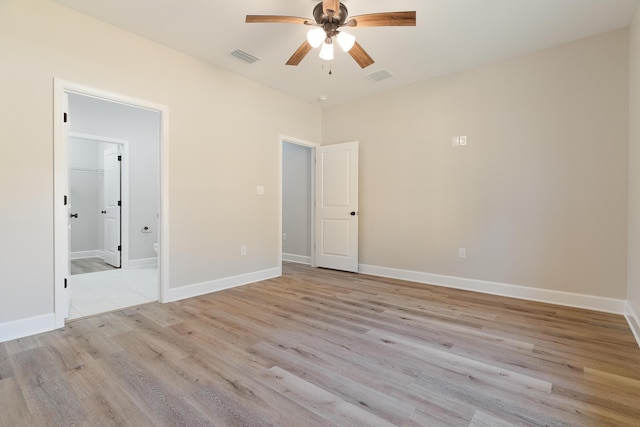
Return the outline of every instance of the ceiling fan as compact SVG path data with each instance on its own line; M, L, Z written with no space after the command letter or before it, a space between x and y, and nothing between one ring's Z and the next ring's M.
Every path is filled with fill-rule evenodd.
M313 8L313 20L305 18L290 16L268 15L247 15L245 23L283 23L308 25L317 27L308 32L307 38L286 63L288 65L297 66L313 48L321 47L319 58L326 60L332 60L334 56L333 43L334 37L342 49L350 54L353 59L359 64L361 68L366 68L375 62L356 40L354 36L338 29L343 27L360 28L386 26L416 26L416 11L376 13L355 16L348 19L348 9L338 0L323 0Z

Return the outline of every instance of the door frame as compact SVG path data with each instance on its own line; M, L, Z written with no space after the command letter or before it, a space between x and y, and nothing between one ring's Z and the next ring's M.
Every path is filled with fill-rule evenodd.
M310 209L311 214L310 223L311 228L310 233L310 240L311 266L316 267L315 256L315 150L320 144L289 136L284 135L280 135L278 148L279 152L279 217L278 260L278 267L282 275L282 249L283 245L282 241L283 225L283 151L283 143L288 143L301 146L306 147L311 149L311 177L310 200L311 204Z
M158 271L159 301L165 303L169 284L169 136L169 110L168 106L60 79L53 78L53 135L54 163L53 167L54 189L53 211L54 219L54 311L56 328L63 327L68 313L64 313L65 301L65 282L69 273L69 243L67 210L64 201L68 194L69 183L68 172L68 135L67 128L62 116L68 112L65 103L65 94L72 93L158 112L160 116L159 167L159 201L158 212L160 228L159 232Z
M121 198L122 202L121 211L121 244L122 248L121 255L121 268L128 268L129 264L129 197L130 174L129 165L129 141L127 140L74 132L69 132L68 137L105 143L115 144L120 146L120 151L122 155L121 170Z

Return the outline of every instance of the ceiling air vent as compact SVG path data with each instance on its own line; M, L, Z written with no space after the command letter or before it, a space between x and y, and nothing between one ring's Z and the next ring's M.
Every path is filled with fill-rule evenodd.
M376 71L366 75L366 77L375 82L377 82L393 77L393 75L389 72L388 71L383 69L383 70Z
M247 63L251 64L260 60L256 57L248 53L238 49L234 51L229 54Z

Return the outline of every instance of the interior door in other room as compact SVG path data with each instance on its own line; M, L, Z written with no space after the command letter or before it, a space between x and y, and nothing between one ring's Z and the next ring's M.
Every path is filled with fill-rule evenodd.
M105 210L103 211L104 217L104 262L118 268L121 266L121 162L118 144L104 149L104 194Z
M316 147L316 266L354 272L358 272L358 142L345 143Z

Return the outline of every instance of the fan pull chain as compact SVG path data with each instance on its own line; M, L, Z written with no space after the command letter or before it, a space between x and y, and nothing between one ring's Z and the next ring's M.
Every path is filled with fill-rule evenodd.
M325 61L328 62L329 66L329 73L327 74L331 75L333 74L332 71L332 61ZM323 70L325 69L324 64L325 66L325 62L323 60L322 64L322 68Z

